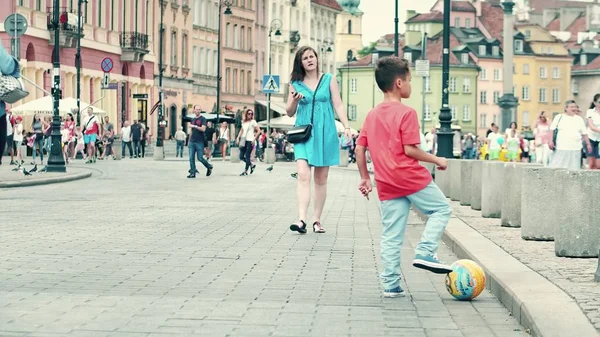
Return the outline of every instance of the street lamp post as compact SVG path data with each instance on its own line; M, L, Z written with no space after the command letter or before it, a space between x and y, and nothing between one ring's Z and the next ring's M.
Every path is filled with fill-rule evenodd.
M78 19L77 26L78 24L77 48L75 57L76 59L76 69L77 75L76 73L77 81L76 96L77 102L77 118L76 125L80 127L80 114L81 106L80 102L81 92L81 49L82 27L82 21L83 17L82 8L83 3L87 4L88 0L78 0Z
M395 27L394 40L394 54L397 58L399 55L399 0L395 0L395 14L394 23Z
M349 75L350 67L350 62L357 60L354 56L354 55L352 50L348 50L347 53L347 96L346 100L347 106L346 112L349 118L350 110L350 73Z
M513 59L514 53L514 42L513 37L514 23L513 8L515 3L509 0L502 2L504 13L504 18L503 59L503 96L497 101L501 109L501 120L500 129L504 130L510 127L510 123L517 120L516 111L517 111L518 101L513 92L513 69L514 63Z
M219 124L219 117L221 106L221 82L222 78L221 73L221 62L222 30L222 15L232 15L231 7L234 1L228 0L220 0L218 4L218 28L217 51L217 77L216 100L216 106L217 124ZM227 7L223 13L223 6Z
M332 39L326 38L324 38L320 47L321 55L323 70L325 73L328 65L328 63L326 62L328 58L327 54L332 52L333 51L332 47L334 44Z
M444 0L443 9L443 35L442 84L442 105L439 116L440 124L440 128L438 132L438 155L442 157L449 158L453 158L453 133L451 127L451 121L452 117L450 108L449 107L449 94L448 90L450 65L449 61L450 29L450 22L451 0Z
M164 54L163 50L164 42L164 13L166 5L166 2L162 1L159 1L160 9L160 17L159 40L159 71L158 78L159 82L158 85L159 97L158 102L157 131L156 148L154 152L154 160L160 160L164 159L163 136L164 131L163 126L163 106L164 108L163 99L164 95L163 90L163 75L164 69L163 62Z
M59 101L61 96L60 81L60 62L59 58L60 42L60 28L59 19L60 15L59 0L53 0L53 14L52 25L54 33L54 41L53 80L52 94L53 98L53 117L51 139L52 143L48 161L46 168L48 172L66 172L66 168L64 158L62 154L61 141L59 107Z
M268 49L269 47L268 54L269 52L268 61L268 74L271 75L272 67L271 45L272 35L277 36L281 36L282 34L280 30L282 26L282 22L278 19L275 19L270 22L268 37L269 43ZM267 141L266 148L270 149L269 141L270 133L271 106L271 93L267 93L267 135L266 139Z

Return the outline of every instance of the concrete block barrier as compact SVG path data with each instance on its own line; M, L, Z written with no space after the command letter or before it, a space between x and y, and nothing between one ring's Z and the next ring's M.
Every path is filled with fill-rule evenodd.
M558 185L559 191L555 196L556 215L559 221L554 229L555 254L560 257L578 257L582 258L593 257L598 257L600 245L600 213L597 208L600 203L600 170L561 170L556 173L556 178L552 181Z
M450 199L453 201L460 201L461 183L461 162L464 160L458 159L448 159L448 168L450 176Z
M522 169L521 176L521 237L526 240L541 241L554 241L554 229L557 225L559 217L555 215L556 211L561 211L562 199L559 197L561 185L556 182L556 173L562 169L538 167L527 167Z
M349 165L349 150L340 149L339 167L348 167Z
M471 205L471 194L472 192L471 183L472 167L475 160L463 160L460 164L461 175L460 190L460 205L467 206Z
M239 157L240 151L239 147L231 147L230 150L230 162L233 163L239 163L240 161Z
M473 160L471 163L471 173L470 177L465 177L465 179L470 179L470 190L471 188L470 197L470 205L473 210L481 210L481 205L482 199L481 195L482 181L482 166L484 161L477 160Z
M483 218L500 218L501 214L503 197L504 183L504 162L496 161L484 161L482 164L481 200L481 210Z
M448 167L446 170L440 170L436 169L435 172L435 182L446 197L450 197L450 175Z
M522 174L524 168L529 167L540 167L540 165L513 162L511 163L506 163L504 170L504 184L501 217L501 226L506 227L512 227L516 228L521 227L521 216Z

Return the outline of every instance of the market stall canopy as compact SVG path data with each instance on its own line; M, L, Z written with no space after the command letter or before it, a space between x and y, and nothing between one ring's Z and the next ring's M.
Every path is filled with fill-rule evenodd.
M16 114L24 116L29 116L37 114L53 114L53 101L52 96L46 96L12 108L11 111ZM77 111L77 99L70 97L59 100L59 113L62 117L68 113L72 113ZM94 114L101 115L107 114L106 112L98 107L92 106L86 102L80 101L80 105L83 112L89 107L93 107Z
M274 102L271 102L271 110L281 115L287 115L287 111L286 111L285 107L282 106ZM256 100L255 103L259 104L266 108L268 103L266 102L268 101Z
M273 128L282 129L286 130L292 128L294 125L296 117L290 117L286 115L283 116L270 119L270 127ZM267 127L267 121L265 120L258 123L259 127Z

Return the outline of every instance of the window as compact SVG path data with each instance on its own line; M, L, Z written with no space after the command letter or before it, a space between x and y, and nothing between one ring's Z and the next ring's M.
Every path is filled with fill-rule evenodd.
M247 42L246 46L248 51L251 51L252 49L252 28L248 27L247 30Z
M249 71L247 73L247 83L248 81L247 90L247 95L251 95L252 94L253 86L252 87L253 80L252 73L253 72Z
M352 78L350 82L350 90L352 94L358 93L357 92L357 80L356 78Z
M411 63L412 61L412 53L409 51L407 51L403 53L403 58L407 60L407 61Z
M240 38L240 48L241 50L245 50L245 44L246 40L245 39L245 27L243 26L241 27Z
M468 53L462 53L461 56L461 63L466 64L470 63L469 62L469 57Z
M553 49L553 47L548 47L548 54L553 55L554 54Z
M582 54L580 57L580 65L587 65L587 56L586 54Z
M577 94L579 93L578 82L574 79L572 79L571 82L572 93Z
M462 120L465 121L470 121L471 119L470 113L471 113L470 105L464 105L463 108L463 113Z
M540 88L539 91L539 102L547 102L546 93L546 89L544 88Z
M431 86L430 77L428 76L426 77L425 78L425 92L431 92Z
M497 122L497 116L495 113L493 116L493 122L492 123L496 124Z
M102 9L103 9L102 2L102 0L97 0L97 20L98 18L97 26L99 27L103 27L103 21L104 17Z
M230 68L226 68L225 73L225 88L224 86L225 92L231 92L230 87L231 83L230 82L230 72L231 74Z
M480 122L479 126L480 128L484 128L487 127L487 114L485 113L481 113L479 117L479 122Z
M553 88L552 91L552 102L555 103L560 103L560 90L557 88Z
M514 41L514 52L521 53L523 52L523 41L518 39Z
M348 119L352 121L356 120L357 116L357 106L352 104L350 105L349 106Z
M246 83L245 72L246 71L242 70L240 72L240 92L241 94L245 94L247 92L246 87Z
M522 94L521 99L524 100L530 100L530 90L529 86L523 86L522 89Z
M547 78L546 67L540 67L539 72L540 79L541 78Z
M481 71L481 80L487 80L487 72L485 68L482 68Z
M466 93L470 93L471 91L470 92L471 79L467 77L466 76L463 80L463 92Z
M479 45L479 52L478 52L480 56L485 56L486 54L486 46L484 45Z
M452 105L451 108L452 121L456 121L457 119L457 107L456 105Z
M531 31L528 29L525 31L525 35L526 39L530 39L531 35Z
M524 111L522 114L522 122L523 126L530 126L530 113L528 111Z
M36 3L36 11L41 11L41 0L37 0Z
M348 20L347 29L349 35L353 34L352 33L352 20Z
M199 51L198 61L199 63L199 73L201 74L205 74L207 70L207 68L206 59L204 58L205 52L204 48L200 46Z
M465 28L471 28L471 20L470 18L466 18L465 21Z
M229 47L231 43L231 24L229 23L226 24L225 35L225 46Z
M239 26L236 24L235 24L233 29L234 37L233 46L235 49L239 49L240 47L240 41L239 30Z
M530 73L530 69L529 64L524 64L523 67L523 74L528 75Z
M172 32L171 35L171 64L172 66L176 66L177 64L177 34L176 32Z
M493 78L496 82L497 81L501 80L500 75L500 70L498 69L494 69L493 72Z
M425 121L430 121L431 119L431 108L429 104L425 104L424 110L424 114L423 117Z
M206 50L206 54L205 58L203 62L203 66L205 70L202 74L210 75L210 68L213 61L212 60L212 56L213 54L211 50L207 48Z
M495 56L499 56L499 46L493 46L492 49L492 55Z
M500 96L500 92L498 91L494 91L493 94L493 100L494 104L497 104L499 100Z
M183 34L182 39L182 67L186 67L188 66L187 53L187 34Z
M487 104L487 91L481 91L480 94L480 104Z
M199 67L198 48L195 46L193 46L192 51L192 73L196 74L199 73Z
M458 17L456 17L454 21L455 21L454 23L454 27L458 27L456 28L460 27L460 18Z
M553 73L552 77L555 79L561 78L560 77L560 68L557 67L553 67Z
M213 50L213 57L212 59L214 64L213 65L213 70L212 75L215 76L217 75L217 71L219 60L217 56L217 51L215 50Z
M238 78L237 79L238 71L239 70L235 69L233 71L232 83L233 87L232 93L236 94L239 93Z
M449 92L457 92L457 81L456 77L450 77L449 84Z

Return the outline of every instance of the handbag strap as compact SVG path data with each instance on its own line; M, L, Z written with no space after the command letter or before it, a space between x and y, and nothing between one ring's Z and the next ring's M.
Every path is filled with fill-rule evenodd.
M325 78L325 74L323 74L320 78L316 88L314 92L313 91L313 96L311 112L311 120L310 124L312 125L313 124L314 114L314 109L316 98L316 96L323 78L324 76Z

